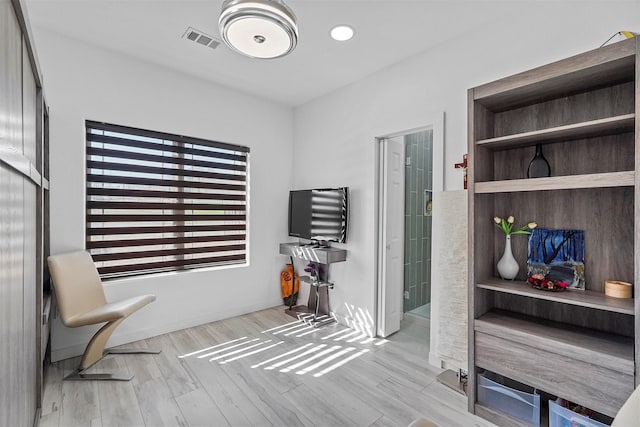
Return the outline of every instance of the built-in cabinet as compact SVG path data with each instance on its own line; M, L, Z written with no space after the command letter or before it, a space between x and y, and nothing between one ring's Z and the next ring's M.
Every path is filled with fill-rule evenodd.
M0 359L0 426L32 426L41 403L44 369L46 365L49 332L48 323L44 323L43 311L49 299L45 291L45 244L48 240L48 193L48 173L44 165L48 162L46 109L38 67L23 3L19 0L0 0L0 348L2 352Z
M501 425L520 425L505 414L477 403L476 375L485 370L529 385L551 395L571 400L612 418L640 380L640 298L620 299L604 296L605 280L619 280L634 283L636 297L640 289L639 245L640 241L640 189L638 136L640 121L636 113L639 109L638 38L633 38L471 89L468 104L470 252L469 269L469 410ZM495 227L494 216L504 217L514 215L519 226L533 220L544 228L585 230L585 291L573 290L557 293L533 289L526 281L527 236L515 235L511 239L514 254L520 265L520 272L515 281L501 280L495 267L505 247L505 235ZM551 169L551 177L526 179L527 167L535 152L535 144L541 144Z

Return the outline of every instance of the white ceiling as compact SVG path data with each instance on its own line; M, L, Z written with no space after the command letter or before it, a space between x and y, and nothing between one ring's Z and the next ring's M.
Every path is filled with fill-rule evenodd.
M509 5L506 1L463 0L286 0L298 18L300 37L296 50L287 57L270 60L250 59L233 52L224 45L214 50L181 38L189 26L219 38L217 21L223 0L27 0L28 14L37 39L42 36L38 29L43 28L147 61L281 103L293 106L300 105L452 38L458 37L490 22L496 22ZM355 37L347 42L335 42L328 36L331 27L342 22L355 27Z

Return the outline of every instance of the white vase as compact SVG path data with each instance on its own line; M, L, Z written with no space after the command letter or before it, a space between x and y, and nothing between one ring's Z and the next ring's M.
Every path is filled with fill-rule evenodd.
M517 276L519 270L519 266L512 253L511 246L511 236L506 234L506 240L504 252L502 258L498 261L497 266L498 271L500 275L503 279L512 280Z

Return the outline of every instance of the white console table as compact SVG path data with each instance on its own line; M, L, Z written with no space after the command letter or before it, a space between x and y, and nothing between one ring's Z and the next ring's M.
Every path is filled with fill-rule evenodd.
M295 274L294 258L301 259L320 264L324 266L324 270L318 277L306 276L298 276L299 280L310 284L312 288L310 292L307 305L289 306L286 313L312 326L318 327L336 320L330 316L329 305L329 295L328 290L333 288L334 284L328 280L328 276L329 264L346 261L346 250L332 247L321 247L313 245L302 245L294 243L280 243L280 254L290 256L293 269L293 278ZM292 297L289 301L293 301Z

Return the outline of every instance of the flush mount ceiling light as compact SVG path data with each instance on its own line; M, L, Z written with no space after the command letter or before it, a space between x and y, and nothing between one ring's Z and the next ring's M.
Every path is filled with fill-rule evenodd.
M337 41L345 41L349 40L353 37L354 33L354 29L347 25L339 25L331 28L330 34L333 39Z
M234 50L249 57L265 59L282 57L293 51L297 44L298 32L295 16L291 9L280 0L225 0L222 6L222 10L219 20L219 28L223 41Z

